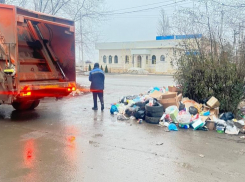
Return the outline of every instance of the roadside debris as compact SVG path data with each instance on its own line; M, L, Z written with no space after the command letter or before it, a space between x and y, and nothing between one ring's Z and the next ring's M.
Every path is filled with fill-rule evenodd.
M158 126L163 127L165 132L174 131L178 131L179 129L186 130L191 129L195 131L215 131L221 134L226 133L224 134L236 135L240 133L245 133L244 119L238 120L234 119L233 113L229 112L224 113L220 114L219 109L220 104L217 98L213 97L206 99L205 103L200 104L188 98L183 98L181 92L181 88L178 86L171 86L167 87L153 87L143 94L129 96L125 96L119 99L119 102L112 104L110 110L111 114L118 114L117 119L120 120L136 120L139 125L144 121L151 124L158 124ZM245 101L241 107L244 111L245 116Z
M202 154L198 155L202 158L206 157Z
M72 91L70 94L70 96L74 96L72 97L76 96L80 96L90 92L90 90L89 86L85 86L77 84L76 85L76 90Z

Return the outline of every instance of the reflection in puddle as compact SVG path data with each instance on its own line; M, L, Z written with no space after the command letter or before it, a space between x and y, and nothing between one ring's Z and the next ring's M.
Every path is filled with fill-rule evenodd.
M18 111L14 110L11 114L10 118L11 118L12 121L23 121L30 120L34 120L40 117L40 115L35 111Z

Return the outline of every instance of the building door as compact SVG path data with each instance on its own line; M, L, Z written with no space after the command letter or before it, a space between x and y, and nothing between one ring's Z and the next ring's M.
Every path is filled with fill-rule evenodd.
M141 56L138 56L137 59L137 67L141 68L142 66L142 60Z

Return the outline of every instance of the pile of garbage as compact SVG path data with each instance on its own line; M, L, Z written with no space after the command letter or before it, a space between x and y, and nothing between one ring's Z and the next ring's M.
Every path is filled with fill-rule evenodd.
M194 130L202 130L204 131L215 130L219 133L234 134L245 133L245 129L244 118L240 120L235 119L233 114L230 112L219 114L219 108L220 104L218 100L214 97L212 97L205 102L204 104L200 104L188 98L183 98L181 92L181 88L178 86L171 86L167 87L154 87L149 89L146 93L132 96L125 96L120 99L118 103L112 104L110 110L111 114L117 115L117 120L123 120L136 119L140 123L144 121L148 123L154 124L158 124L161 126L166 127L166 131L177 131L180 129L187 129L191 128Z

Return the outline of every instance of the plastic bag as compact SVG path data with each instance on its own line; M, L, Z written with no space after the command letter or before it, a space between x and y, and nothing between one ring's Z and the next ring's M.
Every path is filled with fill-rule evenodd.
M178 129L176 125L172 123L170 125L169 123L168 129L171 131L178 131Z
M137 119L145 119L145 111L141 110L138 111L134 113L134 117Z
M198 112L197 108L193 107L195 106L190 106L189 109L189 113L192 115L196 115Z
M179 111L185 110L185 104L181 103L180 102Z
M239 132L239 128L238 130L237 128L234 124L233 128L231 125L228 125L225 130L225 133L228 134L236 134L236 136Z
M117 109L116 105L112 105L110 111L111 114L115 114L113 113L118 112L118 107Z
M226 121L234 119L234 115L230 112L226 112L228 113L223 113L220 117L221 120L225 120Z
M177 109L179 111L177 107L178 106L170 106L166 108L165 111L166 114L169 114Z
M184 124L182 125L187 125L191 123L191 114L185 111L181 111L178 113L178 117L177 118L179 123Z

